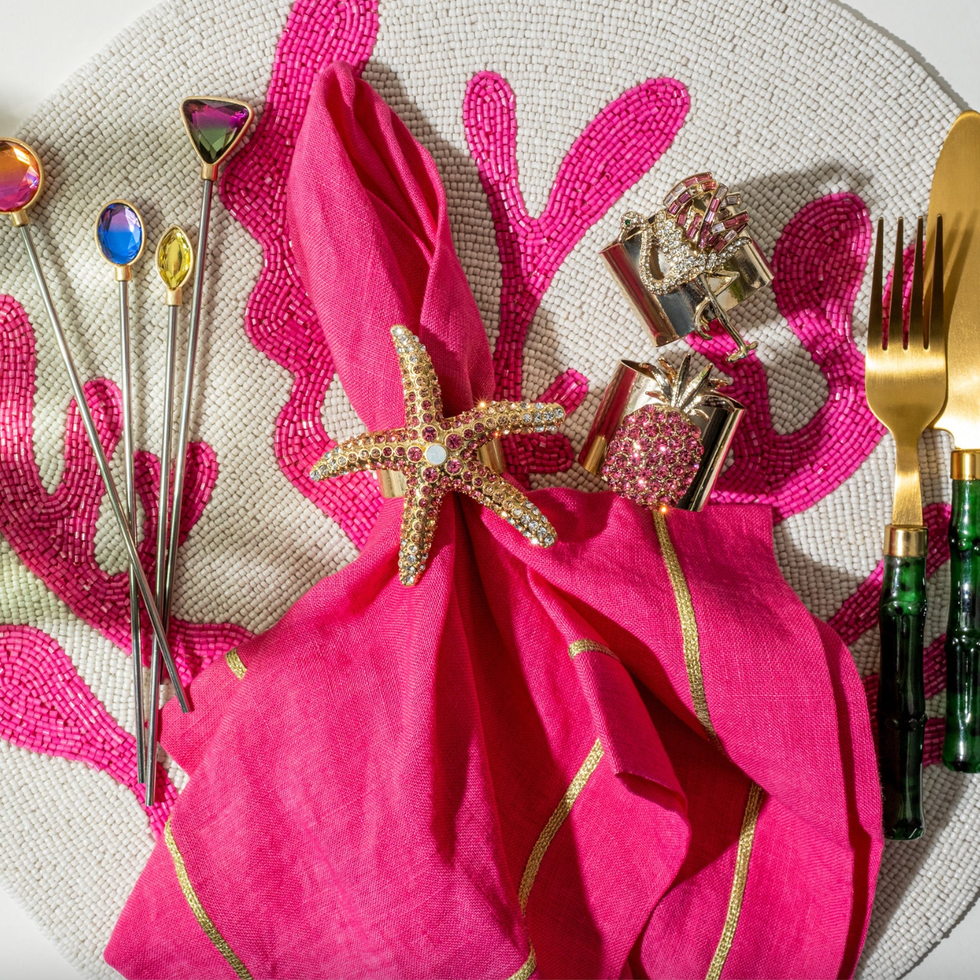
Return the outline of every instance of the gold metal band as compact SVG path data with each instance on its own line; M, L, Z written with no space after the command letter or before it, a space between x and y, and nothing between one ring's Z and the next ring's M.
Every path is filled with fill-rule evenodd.
M225 655L226 662L228 667L238 680L243 680L246 674L246 668L243 662L237 652L237 648L234 648Z
M590 437L586 442L580 456L580 464L592 474L601 476L603 463L607 452L610 435L603 432L598 432L593 435L590 431Z
M518 888L518 898L521 911L525 912L532 887L545 854L556 834L569 815L575 802L602 758L605 750L597 739L561 800L541 832L529 856Z
M706 980L719 980L733 942L742 906L758 818L764 798L763 790L756 784L752 782L748 795L736 853L733 883L724 925L720 939L706 976Z
M720 750L724 751L711 719L706 698L700 655L699 633L689 588L686 579L670 537L665 516L655 511L653 518L664 561L674 594L682 633L684 657L692 700L696 716L710 739Z
M889 556L908 557L921 557L926 554L927 544L927 529L922 526L887 525L885 530L884 549L884 554Z
M171 855L177 879L183 894L200 926L215 947L228 963L240 980L252 980L251 974L216 927L201 902L189 878L183 859L172 832L170 819L165 824L164 835L165 843Z
M604 753L601 742L597 739L539 836L528 858L518 889L518 900L522 914L526 914L529 895L544 856L556 834L569 815L573 805L595 770ZM534 948L530 946L528 957L521 967L509 980L527 980L536 971L537 963ZM600 645L596 644L591 649L598 649ZM569 647L570 657L575 655ZM577 641L590 643L594 641Z
M581 639L571 643L568 649L570 658L574 660L576 656L587 651L598 652L605 654L618 661L619 659L613 651L605 645L590 639Z
M510 980L528 980L537 968L536 955L532 944L529 953L528 958L519 970L508 979Z
M406 492L406 480L404 474L397 470L378 469L376 472L382 496L387 499L404 497ZM499 437L494 439L479 448L478 453L481 462L496 474L504 474L506 467L506 463Z
M951 479L963 481L980 479L980 450L954 450L951 455Z

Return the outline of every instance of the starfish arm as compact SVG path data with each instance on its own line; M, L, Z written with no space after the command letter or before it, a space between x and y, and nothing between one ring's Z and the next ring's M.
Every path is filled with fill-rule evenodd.
M553 545L557 538L555 529L541 511L526 497L522 491L481 464L471 464L474 476L472 482L454 481L451 489L465 494L488 508L510 524L532 544L547 547Z
M564 409L559 403L529 403L491 402L477 411L486 428L484 435L478 440L479 444L489 442L494 436L515 433L556 432L565 420L566 414Z
M410 475L407 480L404 509L402 518L398 565L400 582L407 587L417 583L425 570L442 501L445 491L425 482L416 475Z
M326 453L313 467L310 474L312 479L317 481L360 471L382 468L394 468L394 461L384 456L385 450L391 447L393 454L398 444L407 440L408 434L405 429L395 429L387 432L367 433L345 440Z
M394 326L391 330L402 376L405 396L405 427L413 427L442 417L441 393L431 360L424 346L414 334L404 326Z

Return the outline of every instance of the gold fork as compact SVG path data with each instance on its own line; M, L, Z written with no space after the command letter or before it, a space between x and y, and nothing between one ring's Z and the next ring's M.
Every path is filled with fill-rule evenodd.
M912 840L922 835L921 776L925 714L922 653L925 610L925 562L927 533L922 521L918 444L922 433L942 410L947 389L943 308L942 224L939 218L935 236L933 284L929 322L925 323L923 288L923 219L917 223L907 344L903 335L904 221L899 218L887 335L883 324L883 220L878 223L873 274L865 380L866 398L873 413L889 430L897 446L892 519L885 532L882 592L879 607L881 650L877 714L880 776L882 781L884 834L891 839Z

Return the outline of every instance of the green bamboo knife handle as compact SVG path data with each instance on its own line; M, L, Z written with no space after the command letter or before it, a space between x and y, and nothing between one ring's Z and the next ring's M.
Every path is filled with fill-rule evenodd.
M901 528L890 526L887 533L883 583L879 606L881 653L877 709L880 773L883 796L883 825L885 838L897 840L911 840L922 836L924 825L921 804L921 790L925 719L925 703L923 677L923 640L926 605L925 580L925 528ZM888 547L904 540L906 547ZM906 554L887 554L888 550L902 551Z
M951 577L949 613L945 646L947 673L946 723L943 750L943 764L952 771L980 772L980 600L980 478L961 479L957 476L976 476L962 471L972 467L957 466L959 456L969 454L953 452L952 510L949 531Z

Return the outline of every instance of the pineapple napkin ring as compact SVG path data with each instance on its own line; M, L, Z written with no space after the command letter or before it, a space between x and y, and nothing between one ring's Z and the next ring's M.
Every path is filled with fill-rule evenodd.
M738 195L716 181L709 173L698 174L679 182L664 199L664 208L648 218L634 210L623 215L619 237L600 252L626 297L658 347L694 333L707 338L711 321L718 319L738 347L728 358L731 363L747 355L756 345L747 343L729 321L728 312L749 296L772 281L773 273L757 244L743 232L749 220Z
M646 507L672 507L699 512L707 501L719 475L745 406L717 390L729 382L711 377L711 368L705 368L691 377L691 354L685 355L676 371L664 358L656 364L621 361L606 391L578 461L589 471L604 478L612 490Z

